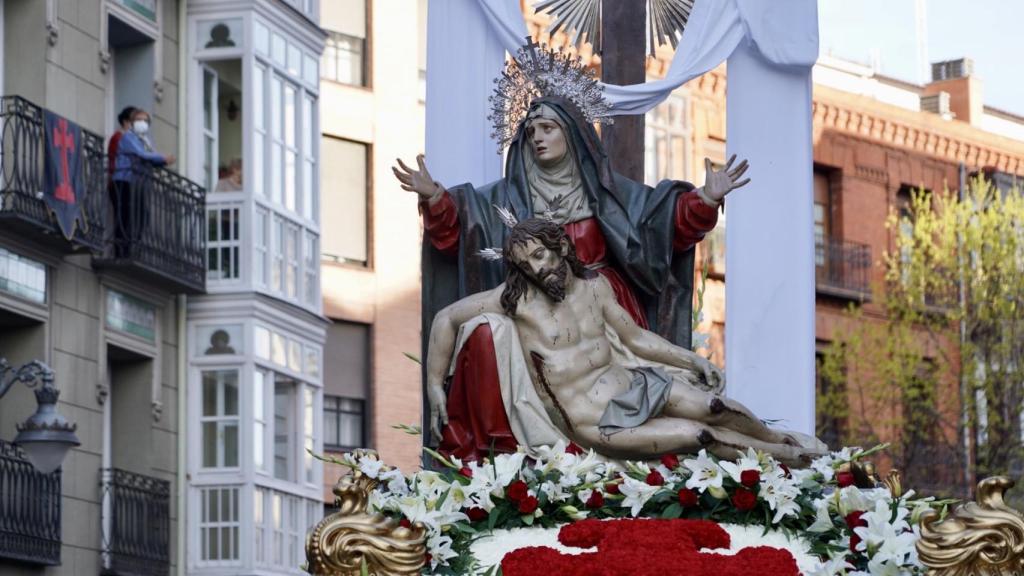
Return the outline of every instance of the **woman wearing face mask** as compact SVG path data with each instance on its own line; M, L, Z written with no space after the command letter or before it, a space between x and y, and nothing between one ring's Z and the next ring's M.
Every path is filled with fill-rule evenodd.
M131 243L138 241L145 223L144 189L148 171L154 166L164 166L176 162L173 154L165 155L155 152L149 139L150 116L145 110L137 109L131 115L131 129L122 136L117 150L113 180L114 191L113 200L113 211L115 219L115 257L128 257Z

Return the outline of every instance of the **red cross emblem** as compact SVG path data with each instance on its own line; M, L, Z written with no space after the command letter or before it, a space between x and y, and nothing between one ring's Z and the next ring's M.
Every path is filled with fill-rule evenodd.
M55 190L55 199L71 204L76 203L75 191L70 182L69 171L69 155L74 153L74 138L72 134L68 132L67 120L61 117L58 121L58 126L53 129L53 139L54 145L60 152L61 174L61 180Z

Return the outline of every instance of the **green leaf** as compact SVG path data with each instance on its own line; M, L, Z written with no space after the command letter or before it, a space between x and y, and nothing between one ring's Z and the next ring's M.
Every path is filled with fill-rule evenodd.
M407 352L403 352L403 355L407 358L418 364L422 364L422 363L421 359L417 356Z
M660 517L664 519L674 519L679 518L682 514L683 510L681 505L678 502L670 504L661 514Z
M522 515L521 517L522 521L525 525L529 526L533 525L535 518L532 514L527 514L529 515Z
M369 576L368 565L367 565L365 557L364 556L361 560L360 571L361 576Z

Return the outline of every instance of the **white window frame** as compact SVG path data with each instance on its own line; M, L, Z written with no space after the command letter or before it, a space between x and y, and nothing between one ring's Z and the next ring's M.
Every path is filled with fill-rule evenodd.
M245 275L242 263L242 220L241 216L244 212L242 205L237 203L223 204L207 204L207 224L206 228L207 238L206 266L207 282L214 285L235 284L241 282ZM222 232L221 219L222 211L228 211L232 224L229 228L229 232L233 233L237 230L237 237L225 240L219 236ZM220 257L226 247L235 267L235 276L223 276L224 260ZM211 250L216 250L218 262L218 271L222 274L219 278L211 276L210 263L209 259ZM218 235L216 240L209 237L209 218L211 212L216 212L217 218L216 230Z
M199 371L199 392L198 396L199 408L198 412L199 423L198 432L199 440L198 469L202 471L214 471L239 470L243 463L241 418L243 397L242 384L242 378L243 370L238 366L203 366ZM203 403L205 396L205 376L208 372L218 375L216 391L216 413L212 415L204 415L203 410ZM224 413L225 403L225 384L220 375L234 371L236 378L236 405L237 413L233 415ZM217 436L215 462L214 466L206 466L205 459L204 425L209 423L216 424ZM228 466L224 464L227 451L226 444L223 440L225 428L233 422L236 428L236 457L238 461L235 466Z
M241 550L245 545L242 535L241 500L243 492L243 487L238 485L209 485L196 488L196 498L199 509L196 524L196 565L202 567L217 567L238 566L242 564L243 558ZM227 559L205 559L203 554L207 530L214 530L219 544L225 529L231 534L233 529L235 538L231 541L235 557ZM216 521L210 521L208 513L210 499L209 494L214 491L218 491L218 514L223 510L222 499L225 492L234 496L230 499L229 513L233 513L234 519L226 521L220 518Z

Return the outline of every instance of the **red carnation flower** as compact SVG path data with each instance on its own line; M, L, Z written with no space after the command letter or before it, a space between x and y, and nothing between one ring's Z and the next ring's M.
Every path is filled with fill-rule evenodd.
M619 485L618 480L613 482L609 482L604 485L604 489L606 493L614 495L620 494Z
M585 504L586 508L591 509L597 509L603 507L604 503L604 498L602 493L598 490L594 490L588 499Z
M583 448L576 444L575 442L571 442L566 448L565 451L566 453L576 455L581 455L585 452Z
M678 497L679 503L683 508L693 507L698 504L698 495L694 490L687 488L683 488L678 491Z
M528 486L523 480L515 480L509 484L509 485L506 489L506 495L508 499L515 502L519 502L528 496Z
M537 509L539 502L536 497L527 495L518 502L518 511L522 514L532 514Z
M665 481L662 475L656 470L649 472L645 480L648 485L657 486L664 485Z
M754 493L749 490L742 488L738 488L733 495L731 500L735 508L740 511L745 511L753 509L756 504L756 497Z
M861 542L861 538L855 533L851 533L849 546L851 552L857 552L857 545Z
M472 469L467 466L464 466L457 472L461 475L467 478L472 478L473 474Z
M845 471L837 473L836 478L839 487L842 488L854 485L854 477L852 472Z
M756 486L760 480L760 472L757 470L745 470L741 472L740 479L741 484L749 488Z
M845 516L845 521L848 527L851 531L857 527L867 527L867 521L863 519L864 511L854 511Z
M487 511L482 508L478 507L473 507L466 510L466 514L471 521L476 522L486 519L489 515Z
M672 454L666 454L661 457L661 462L664 466L670 470L672 470L679 467L680 463L677 456Z

